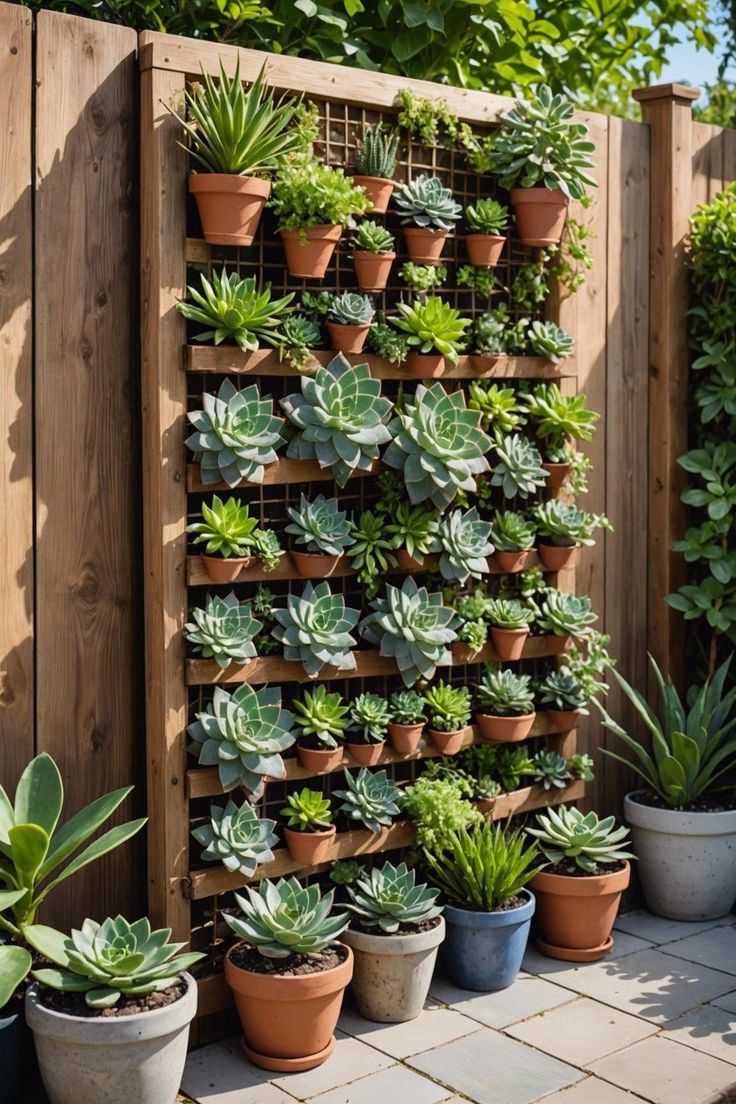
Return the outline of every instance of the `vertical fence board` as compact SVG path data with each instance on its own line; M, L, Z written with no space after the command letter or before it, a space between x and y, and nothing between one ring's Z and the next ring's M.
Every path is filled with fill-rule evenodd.
M37 17L36 193L35 278L36 311L37 743L57 757L66 786L69 811L104 792L135 781L136 745L143 724L136 689L136 658L139 654L137 578L137 435L131 396L137 388L131 330L136 274L134 188L137 36L133 30L42 10ZM113 910L134 911L142 848L137 842L77 875L49 912L56 923L78 922L93 903L96 916Z
M724 174L724 156L727 132L718 127L693 121L691 135L692 179L691 202L693 211L697 205L708 202L721 190Z

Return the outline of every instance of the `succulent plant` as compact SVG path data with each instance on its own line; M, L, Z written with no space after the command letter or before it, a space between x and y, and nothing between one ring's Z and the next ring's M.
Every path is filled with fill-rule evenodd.
M371 352L395 365L402 363L407 357L409 349L408 338L403 334L398 332L395 327L384 321L378 321L373 324L368 334L368 346Z
M319 347L322 340L322 334L319 324L302 313L295 313L286 318L280 331L279 340L280 355L294 370L303 371L311 361L311 350Z
M490 529L490 539L494 545L496 550L513 552L531 549L534 545L536 533L535 525L522 513L511 511L496 511Z
M599 867L618 863L635 857L623 849L627 844L629 832L625 826L615 827L615 818L611 816L601 819L592 811L585 815L575 807L560 806L558 810L550 807L546 814L538 814L536 820L539 827L527 829L527 833L539 841L539 846L547 861L554 865L568 860L587 873L597 873Z
M414 301L411 305L400 301L396 304L400 315L393 321L397 328L408 335L408 344L419 349L425 355L434 351L441 354L453 363L457 363L460 351L463 347L463 335L471 324L471 320L462 318L459 311L451 307L439 296L429 296L423 301Z
M447 280L448 272L446 265L438 264L429 264L425 265L410 261L406 261L399 270L399 276L402 281L415 292L426 293L436 288L444 286Z
M300 662L309 677L316 677L326 663L341 671L354 670L356 665L352 650L357 642L350 634L357 624L360 612L346 607L343 595L332 592L328 583L324 580L315 586L309 581L300 595L289 594L285 608L274 609L273 616L277 623L273 630L274 637L282 643L285 658L290 661Z
M251 603L241 604L233 591L224 598L208 595L205 607L191 609L192 622L185 624L184 633L187 640L194 645L195 652L206 658L214 658L218 665L225 670L231 662L243 664L258 654L252 640L263 627L263 623L253 618Z
M236 272L228 273L224 267L220 275L213 271L210 281L204 274L200 274L201 291L191 285L187 289L191 302L177 302L177 309L186 319L207 327L206 331L195 336L194 341L214 341L215 346L228 339L234 340L243 352L256 351L261 344L276 346L281 339L279 330L287 315L287 309L295 293L290 293L279 299L272 299L270 283L260 288L255 277L240 278Z
M526 716L534 711L534 699L530 675L517 675L509 668L495 669L487 665L477 688L479 705L483 711L495 716Z
M522 830L511 828L483 820L463 830L449 832L429 847L424 847L422 857L425 871L447 898L463 907L486 912L494 911L516 897L542 867L534 864L538 857L537 848L527 840Z
M253 548L255 555L263 561L263 563L270 567L276 566L280 560L283 553L278 536L273 530L257 528L254 534L254 544Z
M349 707L342 704L342 696L337 692L329 692L324 684L320 684L312 692L304 690L302 700L294 699L293 708L300 739L309 739L313 737L324 747L333 749L338 746L337 741L342 738L347 722L345 718Z
M546 791L554 788L564 789L570 781L566 759L558 752L551 749L540 749L536 754L533 761L534 765L534 781L542 785Z
M498 461L494 467L490 485L501 487L506 498L513 498L517 496L527 497L546 485L547 472L542 466L542 458L537 448L526 438L518 434L505 436L502 442L496 444L496 452Z
M531 324L528 334L528 339L531 350L536 355L548 359L554 364L572 355L574 344L573 338L560 327L551 321L534 320Z
M581 510L575 506L556 499L550 499L533 507L531 511L537 526L538 534L542 539L542 543L547 543L557 546L569 546L577 544L591 546L595 543L592 534L598 526L611 531L611 525L604 516L591 514Z
M480 380L472 380L469 384L469 407L482 413L482 428L492 430L497 436L511 433L525 423L524 408L520 404L515 391L510 387L500 387L497 383Z
M213 495L211 506L203 502L201 508L202 521L193 523L187 526L187 532L196 534L194 544L204 543L206 555L222 555L224 559L231 556L243 558L248 556L253 550L258 523L250 514L248 505L235 498L230 498L223 502L217 495Z
M443 186L439 178L422 174L408 183L398 185L394 196L396 204L402 216L402 222L407 223L413 222L417 227L450 231L461 215L462 207L454 201L451 191Z
M582 713L587 713L585 707L588 697L582 684L570 668L564 666L550 673L539 683L538 688L541 704L550 706L559 711L578 710Z
M385 770L372 772L362 767L356 776L347 770L343 771L348 789L344 790L336 790L334 796L342 799L340 810L351 819L361 821L370 832L379 833L382 827L390 825L393 818L399 813L398 800L400 791L389 779Z
M540 604L540 613L538 617L538 623L542 631L553 633L557 635L578 637L585 636L589 630L589 626L597 620L597 615L592 611L590 598L548 588Z
M390 718L393 723L404 725L423 723L425 719L426 699L421 693L413 690L402 689L393 692L389 700Z
M442 732L456 732L465 727L470 719L471 710L470 693L465 685L451 686L440 679L437 683L427 689L425 696L429 717L428 724L431 729Z
M394 174L399 143L399 136L395 134L385 134L382 126L380 122L372 127L366 127L363 134L363 141L356 154L356 174L387 179L392 179Z
M263 793L266 778L281 779L286 775L281 753L294 744L295 738L291 731L294 721L293 714L282 708L279 688L264 688L257 691L247 684L242 684L231 694L218 686L214 687L213 698L204 711L196 713L196 721L186 729L193 742L190 749L198 758L199 766L218 766L219 779L225 793L240 785L245 789L250 800L258 800Z
M594 771L594 762L591 756L585 753L576 753L569 758L567 764L570 775L585 781L591 781L595 778Z
M219 861L231 872L237 872L248 878L253 876L258 865L272 861L274 857L272 848L279 841L274 831L275 821L260 818L251 804L246 801L239 808L232 800L223 808L214 804L210 806L210 821L194 829L191 834L205 849L200 856L205 861Z
M419 505L414 506L404 500L389 512L393 520L386 527L386 532L391 535L392 546L397 549L405 549L408 555L423 563L425 555L431 552L437 531L438 523L437 511Z
M397 561L393 554L394 545L390 536L386 517L381 513L366 510L361 513L357 522L351 522L351 535L353 542L347 553L357 574L357 581L363 585L366 596L371 599L377 593L380 579L390 570L397 566Z
M185 943L169 943L170 929L152 931L149 921L144 918L132 923L119 916L98 923L90 919L84 920L80 930L72 930L70 937L43 925L32 925L25 929L24 934L29 943L45 958L62 969L45 968L32 971L32 975L41 985L64 992L85 994L85 1002L88 1007L99 1009L109 1008L117 1004L121 996L139 996L170 988L180 981L182 973L205 956L197 952L179 954Z
M488 556L495 550L489 538L491 524L481 519L476 508L465 511L458 509L443 514L440 519L432 552L441 552L439 566L443 579L464 583L470 578L481 579L488 571Z
M286 800L287 804L280 810L280 815L287 818L287 827L306 832L323 830L329 828L332 820L331 803L322 793L306 787L287 796Z
M384 423L391 408L391 401L381 397L381 382L371 378L367 364L351 365L341 354L324 367L318 369L313 376L301 378L302 394L292 394L281 400L281 406L298 431L289 444L287 455L299 459L316 459L322 468L329 469L340 487L344 487L351 474L357 469L368 471L379 455L379 447L390 440L390 431Z
M446 646L456 638L454 611L443 604L441 593L431 593L424 587L419 587L413 578L408 576L400 588L386 584L385 597L374 599L371 604L373 612L366 616L361 623L361 630L366 639L379 646L380 654L394 658L406 686L411 687L420 677L431 678L438 666L448 666L452 658Z
M350 719L349 731L360 736L365 743L382 743L386 738L387 728L390 718L389 706L387 701L379 695L371 692L363 692L355 697L351 703L349 715Z
M499 780L505 792L512 792L518 789L524 777L533 775L535 770L533 762L529 757L525 747L518 747L506 746L500 748L496 765Z
M513 630L522 628L529 625L534 619L535 615L534 611L517 599L489 598L487 604L486 615L491 624L497 628Z
M595 425L599 415L587 408L587 400L585 395L562 395L556 383L538 384L530 394L521 397L526 404L537 436L545 440L548 451L558 452L563 449L568 438L588 441L592 439Z
M354 541L346 511L340 511L338 500L320 495L310 502L302 492L299 509L291 507L286 508L292 523L285 527L285 532L294 536L296 545L304 545L308 553L317 553L332 556L341 555Z
M276 450L282 442L280 432L282 421L273 414L273 399L262 398L256 383L238 391L229 380L225 378L216 396L209 393L203 395L203 410L191 412L188 417L196 431L186 439L186 444L200 461L202 481L205 485L223 481L231 488L243 480L256 483L263 482L265 465L276 461Z
M395 241L393 235L381 224L370 220L364 220L359 223L354 239L354 247L356 251L370 252L376 254L393 252Z
M469 230L473 233L489 235L501 235L508 225L509 213L507 207L497 201L490 198L481 198L473 205L469 205L464 209L465 221Z
M424 923L441 915L442 908L435 903L440 890L430 888L425 884L416 882L416 873L403 862L396 866L387 861L382 867L375 867L369 871L361 872L361 877L347 890L351 901L346 905L361 926L368 928L377 927L388 935L398 932L402 926L413 926Z
M527 347L528 318L522 318L512 323L507 305L502 303L492 310L484 313L477 318L474 329L475 347L478 353L488 355L522 355Z
M362 874L362 867L357 861L351 860L336 860L332 865L329 874L330 880L337 885L351 885L355 883Z
M318 884L302 887L296 877L273 882L264 878L256 888L246 887L247 898L235 893L235 899L243 918L224 913L225 920L237 935L266 958L286 958L292 954L313 956L318 955L336 941L349 922L349 913L333 913L334 890L322 896Z
M372 321L375 311L371 299L366 295L356 292L347 291L335 296L328 312L329 321L344 325L367 325Z
M459 489L473 493L476 489L475 476L490 469L485 454L493 443L480 428L480 414L466 408L462 391L447 393L439 382L426 387L418 383L413 401L408 398L388 427L392 441L382 457L385 463L402 471L410 500L414 504L430 499L438 509L444 510L453 500Z

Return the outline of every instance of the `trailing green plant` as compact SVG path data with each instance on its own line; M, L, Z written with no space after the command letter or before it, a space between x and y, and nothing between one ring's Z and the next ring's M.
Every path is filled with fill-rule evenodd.
M394 200L404 223L411 223L420 228L450 231L461 216L462 208L453 198L451 190L445 187L438 177L421 174L408 183L398 185L394 194Z
M525 747L516 747L508 746L499 748L496 769L501 786L505 792L513 792L519 789L524 778L533 775L535 770L534 763L530 758Z
M477 651L488 641L488 625L486 619L488 608L488 597L483 588L478 587L469 594L457 596L451 599L460 623L457 629L458 639Z
M286 507L291 523L285 527L285 532L293 536L295 544L304 546L308 553L335 556L341 555L354 541L351 532L351 525L346 512L339 509L339 504L336 498L326 498L321 493L310 502L302 492L299 508Z
M301 306L303 311L310 320L320 323L324 321L329 311L335 296L334 292L323 290L324 291L314 292L304 291L301 296Z
M525 422L525 409L519 402L513 388L500 386L496 383L473 379L469 384L469 407L480 412L482 416L482 425L484 429L492 431L496 436L508 434L520 428Z
M491 523L490 538L496 550L513 552L531 549L534 545L536 534L536 526L525 514L513 511L496 511Z
M539 605L539 613L537 619L538 626L542 631L562 636L584 637L593 623L597 620L597 615L592 611L590 597L580 596L550 588L546 592Z
M384 321L373 322L368 334L368 348L376 355L383 358L396 365L405 361L409 348L407 336L397 331L394 326Z
M370 832L379 833L383 827L388 827L399 812L398 800L401 793L389 778L385 770L371 772L366 768L361 768L357 774L351 774L347 769L344 773L347 789L334 791L334 796L341 799L340 812L346 814L350 819L360 821Z
M420 505L414 506L402 500L390 514L395 519L386 525L386 532L391 535L392 546L396 549L405 549L408 555L423 563L424 557L432 551L439 523L436 511Z
M609 652L610 636L594 629L590 629L588 634L582 639L573 641L567 652L567 663L572 667L588 702L595 697L607 694L608 686L605 680L608 671L616 665Z
M424 723L427 705L425 696L416 690L402 689L393 692L389 700L390 721L402 725L408 725Z
M261 818L250 803L246 800L239 808L231 799L225 807L212 804L209 811L210 818L208 822L194 829L191 834L204 848L200 855L201 860L208 862L221 862L229 872L237 872L248 878L253 876L258 866L274 860L272 848L279 842L274 830L276 821Z
M417 300L410 304L399 301L397 307L399 314L394 323L397 328L408 335L408 345L424 354L435 352L440 353L452 363L457 363L460 352L464 346L464 335L471 323L470 319L461 318L459 311L451 307L439 296L432 295L421 301Z
M192 608L191 613L193 620L184 626L184 637L194 645L194 651L205 658L213 658L220 668L225 669L232 662L244 664L257 655L254 639L263 627L263 623L252 617L252 607L249 602L241 604L235 593L231 592L224 598L214 595L207 595L205 608Z
M327 829L331 826L332 816L330 800L319 791L310 789L307 787L286 796L286 804L280 811L280 815L286 818L288 828L304 832L313 832Z
M272 634L282 643L285 660L301 663L309 677L316 677L326 664L342 671L354 670L356 665L352 650L357 642L350 632L356 627L360 615L359 611L346 607L343 595L332 593L328 582L323 581L315 585L308 581L301 594L292 593L287 596L286 607L274 609L273 614L276 623Z
M497 462L493 468L490 485L501 487L505 496L510 499L519 496L526 498L533 495L546 484L547 472L542 466L542 457L539 451L526 437L516 433L505 436L495 444Z
M602 515L591 514L558 499L550 499L531 507L531 513L536 523L538 536L543 544L565 547L576 545L591 546L595 544L592 534L598 527L613 532L612 524Z
M474 266L470 264L463 264L457 268L455 279L457 286L469 288L482 298L490 299L494 292L502 290L499 279L494 269L481 266Z
M587 441L592 440L595 424L600 415L587 409L587 400L585 395L562 396L557 383L536 385L530 394L521 397L528 407L530 421L533 425L536 435L544 440L548 450L557 454L564 448L569 438Z
M463 685L452 686L440 679L437 683L429 687L425 693L425 697L428 714L428 724L431 729L441 732L454 732L464 728L469 723L471 712L470 694L467 687Z
M487 603L486 616L492 625L498 628L511 630L520 629L526 627L534 621L535 613L530 607L518 599L489 598Z
M354 185L341 169L327 165L307 150L293 155L281 164L275 176L270 197L266 204L273 209L279 228L303 231L315 225L330 225L353 226L353 216L365 214L372 204L364 189Z
M467 123L461 122L449 109L444 99L429 99L419 96L410 89L406 88L400 91L397 98L401 108L397 122L408 130L410 134L426 145L436 145L440 139L447 140L463 152L471 171L482 175L490 170L491 136L479 138ZM416 41L416 32L412 24L411 38ZM428 77L424 71L421 76ZM473 43L477 41L474 36Z
M391 409L391 400L381 397L381 381L372 379L367 364L351 365L342 355L338 355L325 367L318 368L313 376L303 376L301 380L301 394L292 394L279 401L289 420L298 429L288 445L287 456L298 459L316 459L321 468L329 468L339 487L344 487L355 470L369 471L379 455L379 447L390 440L390 431L384 423Z
M348 912L333 913L334 890L322 895L319 884L303 887L295 877L274 882L263 878L256 888L245 886L246 896L235 894L235 900L243 916L223 913L225 920L237 936L267 959L285 959L292 955L317 956L336 941L349 923Z
M538 814L536 820L539 827L526 829L527 833L538 841L538 846L549 863L553 865L572 863L587 874L599 873L599 868L621 863L636 856L623 849L628 845L629 830L624 826L615 827L615 818L611 816L601 819L592 811L585 815L575 807L563 805L556 809L551 808L545 813Z
M594 771L594 763L592 758L588 754L582 753L576 753L569 758L567 764L570 775L583 781L591 781L595 778Z
M426 293L445 284L448 276L448 271L446 265L422 265L412 261L406 261L399 270L399 278L417 293Z
M371 299L366 295L360 293L347 291L335 296L328 312L328 319L335 323L343 325L366 325L372 321L375 311Z
M351 860L336 860L331 866L329 874L330 879L335 885L346 886L353 885L358 879L362 875L363 869L357 861Z
M394 237L383 225L371 220L364 220L359 223L354 238L353 245L355 250L379 254L392 252L395 244Z
M509 212L506 206L491 198L481 198L474 204L465 207L464 216L467 227L472 233L499 236L508 228Z
M431 551L440 553L439 567L443 579L463 583L470 578L481 579L488 571L488 557L495 549L489 538L491 524L481 518L476 508L468 510L456 509L450 512L443 513L440 517Z
M492 912L516 901L526 885L543 866L537 862L539 856L536 846L530 844L522 829L513 829L484 820L480 823L459 831L448 831L440 840L437 846L423 846L422 863L429 877L451 903L484 912Z
M534 781L546 790L566 788L570 780L567 762L564 756L552 749L540 749L536 754L533 761L534 765Z
M222 383L216 396L205 391L202 402L204 409L189 413L188 418L195 430L186 440L186 444L194 453L200 464L202 484L206 485L223 481L231 488L242 481L263 483L265 466L277 460L276 450L283 442L281 435L282 420L273 414L273 401L271 397L262 398L257 383L239 390L226 378Z
M295 313L287 317L284 321L279 334L279 346L280 356L293 368L298 371L303 371L311 362L312 358L311 351L319 347L322 341L322 334L319 324L301 313Z
M447 647L456 637L454 629L455 615L452 609L444 605L442 594L429 592L425 586L419 587L413 577L408 576L399 588L386 583L384 597L374 598L371 603L372 611L361 622L361 634L370 642L379 646L380 655L394 658L405 685L410 688L421 678L432 678L438 666L448 666L451 662L451 655Z
M386 934L398 933L402 927L410 929L441 916L442 908L435 903L440 890L430 888L424 883L416 884L416 873L403 862L396 866L387 861L384 865L362 873L356 883L348 888L349 902L347 906L360 926L368 929L377 927Z
M272 299L270 283L260 287L255 277L240 278L237 272L230 273L223 267L220 276L214 270L209 281L204 274L200 274L200 289L188 285L187 291L191 302L184 301L177 303L176 308L185 318L206 327L205 331L194 336L194 340L200 342L213 341L216 346L229 339L233 339L243 352L253 352L262 344L277 346L281 340L280 330L286 318L289 305L295 294L291 292L279 299Z
M495 669L487 664L477 687L477 700L481 711L496 716L506 717L525 716L534 712L534 698L531 676L523 674L516 675L510 668Z
M403 791L400 802L402 810L415 824L419 847L439 846L447 834L481 822L482 816L468 798L469 794L468 787L460 776L431 777L425 773Z
M382 577L389 571L397 566L397 561L393 553L395 545L386 516L381 512L363 511L356 522L351 521L351 535L353 542L347 553L357 573L357 580L363 585L366 596L371 599L377 594Z
M509 288L510 303L520 311L532 314L542 310L551 293L552 277L549 264L552 254L550 249L537 250L536 258L522 265L517 269ZM524 342L526 347L528 340L529 318L525 319Z
M320 684L311 692L307 690L303 691L302 699L294 699L293 704L296 726L299 740L315 740L318 744L330 749L336 748L343 737L347 722L348 706L343 704L342 696L337 692L329 692L325 684Z
M559 711L578 711L582 714L587 715L586 705L588 698L584 685L576 676L574 668L564 665L558 669L547 674L539 683L537 690L540 697L540 703Z
M350 732L357 735L365 743L380 743L385 742L390 715L389 705L386 699L375 693L369 692L362 692L351 701L349 714L350 722Z
M356 154L356 172L361 175L387 179L392 179L394 174L399 144L399 134L392 133L386 134L383 129L383 124L379 122L374 126L366 127L363 133L363 141Z

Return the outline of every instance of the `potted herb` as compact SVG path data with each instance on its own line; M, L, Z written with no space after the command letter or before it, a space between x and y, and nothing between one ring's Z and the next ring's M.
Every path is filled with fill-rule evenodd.
M278 1072L295 1072L320 1066L334 1050L334 1031L340 1012L344 991L352 978L353 956L349 947L337 941L350 920L347 912L333 913L334 890L322 896L318 884L302 887L295 877L274 882L263 878L257 889L246 887L246 896L234 895L242 916L223 914L227 923L242 941L229 950L225 959L225 979L232 991L244 1033L244 1049L247 1057L259 1067Z
M334 791L334 796L342 799L339 811L347 816L349 820L361 822L367 830L377 835L390 826L394 818L399 812L398 802L400 795L400 791L389 778L385 770L372 771L362 766L356 774L352 774L345 768L344 775L347 789Z
M320 684L312 692L305 690L301 699L294 700L293 705L297 731L297 754L301 767L317 773L333 771L341 764L343 751L339 743L343 738L347 722L348 707L343 704L341 695L337 692L329 692L325 684Z
M387 730L391 745L398 754L408 756L416 751L420 743L426 721L426 698L416 690L401 689L393 692L389 701L390 719Z
M486 615L491 625L491 639L499 658L503 660L518 660L522 657L525 643L530 631L529 626L535 616L533 611L517 599L489 598L486 611Z
M438 522L437 511L421 505L412 506L409 502L401 501L394 510L389 512L393 519L386 527L386 532L390 534L399 567L408 572L421 571L425 566L425 559L431 552Z
M428 735L440 752L445 755L456 754L462 747L471 713L470 694L466 686L452 686L441 680L426 690L425 697L429 717L428 722Z
M592 546L595 542L591 535L599 526L610 530L610 523L601 515L593 515L579 509L575 506L556 499L551 499L532 507L531 512L537 528L538 538L537 546L540 558L544 567L551 571L559 571L576 563L577 553L580 546Z
M294 277L323 279L344 227L352 225L353 216L363 214L369 209L370 201L364 190L354 185L339 168L330 167L316 159L309 151L293 155L281 165L275 178L269 205L275 213L284 247L289 274Z
M580 716L589 714L585 707L588 699L585 688L569 667L564 666L550 673L541 680L538 687L540 704L547 707L545 711L556 731L567 732L574 728Z
M288 317L288 308L294 296L292 292L279 299L272 299L270 283L260 287L255 277L240 278L236 272L229 273L224 267L220 275L213 271L210 281L200 273L200 289L191 286L187 288L190 301L177 303L176 308L185 318L207 328L193 337L196 342L212 342L216 345L232 339L244 353L256 351L261 345L276 346L282 340L281 328Z
M464 237L469 260L472 266L490 268L498 264L506 239L503 233L508 225L508 209L502 204L490 198L480 198L476 204L467 206L464 213L466 224L470 232Z
M394 237L385 227L373 221L367 220L359 223L353 242L353 259L358 287L363 291L379 291L386 289L392 265L396 257Z
M400 279L414 292L422 296L435 289L444 286L448 277L448 270L445 264L418 264L412 261L407 261L401 267L399 274Z
M453 364L458 362L460 352L463 347L463 335L472 322L460 316L460 312L451 307L439 296L429 296L423 301L416 300L411 304L397 302L399 314L394 323L399 330L407 334L408 344L412 349L406 361L412 374L421 378L428 378L443 374L446 360Z
M721 665L703 685L694 687L684 703L670 679L664 677L652 659L658 694L658 709L650 708L646 699L614 670L615 678L634 709L642 730L651 736L651 748L622 728L597 701L605 725L624 745L628 755L605 749L605 753L632 768L644 782L644 788L630 792L624 799L625 818L632 828L634 846L639 860L639 876L647 906L658 915L690 922L721 918L729 913L736 897L736 866L733 859L736 842L736 809L732 787L719 785L719 780L736 769L736 688L726 689L731 660Z
M346 738L347 747L354 760L362 766L371 766L379 762L385 745L390 714L388 702L376 693L364 692L356 696L350 704L348 734Z
M310 579L326 578L332 575L348 547L354 542L346 512L340 510L337 498L326 499L324 495L319 495L310 502L302 492L299 508L286 507L291 523L285 527L285 532L293 536L295 544L304 545L304 551L290 550L289 554L300 577Z
M347 354L357 354L362 351L375 311L372 303L369 297L359 293L346 291L334 297L327 316L327 325L333 348L339 352Z
M210 505L203 501L201 508L202 521L187 525L187 532L195 534L194 544L205 544L205 552L200 555L209 578L215 583L230 583L235 581L243 568L247 566L254 555L259 556L270 566L276 566L282 553L272 531L259 529L257 520L250 515L248 505L242 503L240 499L229 498L224 502L215 494Z
M407 184L399 184L394 198L405 226L404 235L410 258L416 262L424 264L438 264L448 234L462 214L462 207L454 201L451 191L443 186L438 177L421 174Z
M382 214L386 212L395 184L393 180L399 144L399 135L384 133L382 122L365 128L362 143L356 155L354 182L365 190L371 202L370 213Z
M343 941L353 949L355 960L352 987L359 1013L371 1021L385 1023L404 1022L416 1018L423 1010L432 977L438 950L446 932L441 909L435 902L440 891L416 882L416 873L403 862L396 866L387 861L383 866L364 871L355 883L348 886L348 909L352 915L350 926L343 935Z
M537 435L544 443L545 460L543 464L548 473L547 485L550 490L559 490L571 471L570 451L567 446L570 439L588 441L592 439L598 414L587 409L587 401L584 395L564 396L555 383L537 385L530 394L521 396L521 400L526 404L531 422Z
M306 787L287 796L285 805L281 810L281 815L287 818L284 835L288 850L294 861L305 867L315 865L329 860L331 848L337 830L331 822L332 817L330 801L320 792Z
M130 923L120 916L99 923L88 919L68 937L44 925L30 925L23 933L36 951L53 965L32 971L35 981L26 994L25 1018L33 1033L41 1076L51 1104L99 1100L101 1084L109 1104L170 1104L176 1097L186 1061L189 1027L197 1009L197 985L187 969L205 956L199 952L180 954L183 943L169 943L170 930L152 931L147 918Z
M536 817L538 827L526 829L535 838L550 867L536 874L531 884L537 899L538 948L547 956L565 961L582 962L595 961L605 956L613 945L612 931L623 892L629 884L631 853L625 850L629 833L626 827L616 827L612 815L600 821L594 811L585 814L573 807L560 806Z
M569 199L584 199L587 189L597 184L588 172L593 166L591 155L596 147L587 137L588 130L585 124L573 121L573 105L563 94L553 94L549 86L544 85L501 116L501 125L492 142L493 170L498 173L500 186L510 190L520 239L524 245L542 247L559 243L564 227Z
M590 632L590 627L598 617L592 610L590 598L586 596L578 596L571 593L549 588L543 592L537 617L538 627L545 633L552 634L547 640L548 654L563 654L567 649L571 638L585 637Z
M189 178L189 190L195 196L205 239L208 243L246 247L251 245L271 188L267 178L284 158L301 148L303 139L295 122L298 102L284 98L277 101L265 84L265 64L252 84L246 88L241 80L238 60L233 77L229 78L221 62L219 82L202 70L203 84L195 83L185 93L185 104L191 122L179 119L188 139L188 152L197 169Z
M533 549L536 533L535 525L525 514L514 511L496 511L491 526L490 539L494 546L494 561L503 572L516 573L524 570L529 553Z
M478 709L476 717L483 738L497 742L508 743L521 741L528 736L536 716L530 675L517 675L509 669L494 669L488 664L477 687Z
M471 800L472 786L467 775L456 768L454 760L444 760L433 770L434 762L425 763L423 772L414 783L404 789L401 798L401 810L409 816L415 827L418 846L438 846L448 833L481 823L482 816Z
M526 887L539 869L537 851L520 829L514 831L484 820L465 829L442 831L433 842L422 847L422 863L430 881L441 889L445 902L446 937L442 949L442 961L452 982L462 988L477 991L492 991L508 988L517 977L526 946L535 905L534 895Z

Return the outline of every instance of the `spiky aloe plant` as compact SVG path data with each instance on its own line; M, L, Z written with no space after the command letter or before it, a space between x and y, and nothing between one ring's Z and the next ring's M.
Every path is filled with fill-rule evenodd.
M273 414L273 399L261 397L258 385L254 384L239 390L226 378L216 396L207 392L203 396L203 410L191 412L188 417L196 431L186 439L186 445L194 452L200 463L202 481L205 485L223 481L232 488L242 480L257 483L263 482L265 465L272 463L277 459L276 450L283 442L280 432L282 420Z
M288 507L288 514L292 520L284 531L294 536L296 544L304 545L308 553L319 553L332 556L340 555L349 546L354 543L349 520L345 511L340 511L337 498L327 498L320 494L310 502L302 492L299 509Z
M398 185L394 198L404 223L412 222L420 228L451 230L462 214L462 206L454 201L451 191L443 185L438 177L421 174L407 184Z
M379 455L379 447L390 440L390 431L384 423L391 408L391 401L381 396L381 382L371 378L367 364L351 365L342 355L338 355L325 367L318 369L313 376L301 378L302 394L291 394L280 401L289 420L298 430L288 445L287 456L299 459L316 459L321 468L329 468L340 488L344 486L355 469L368 471Z
M368 928L378 927L383 932L390 934L397 933L402 926L412 926L427 922L441 915L442 908L436 904L439 889L431 889L424 883L416 884L416 872L402 862L397 867L387 861L382 867L375 867L370 871L362 872L356 883L348 888L350 902L346 905L361 926Z
M236 935L267 958L286 958L292 954L314 956L318 955L337 939L349 922L349 913L333 913L334 890L322 896L318 884L303 888L295 877L274 882L264 878L256 889L246 887L247 897L235 894L235 899L243 918L225 913L224 918Z
M390 825L392 820L399 812L398 799L401 793L389 779L385 770L372 772L362 767L356 776L346 770L344 772L347 790L335 790L334 796L342 799L340 810L352 819L362 822L370 832L379 833L382 827Z
M283 644L285 658L290 661L300 662L310 677L316 677L326 663L342 671L355 670L356 662L351 650L357 642L350 634L359 621L360 611L346 607L343 595L332 593L326 580L314 586L309 581L300 595L289 594L285 608L273 609L273 615L277 623L273 630L274 637Z
M356 696L351 703L349 715L350 719L350 732L358 736L366 743L382 743L386 738L387 728L391 716L388 703L384 698L377 694L369 692L365 692Z
M363 141L356 154L356 172L361 175L387 179L391 179L394 174L399 143L399 134L384 134L383 126L380 122L374 126L364 128Z
M481 579L488 570L488 557L495 549L489 539L491 524L481 519L476 508L465 511L457 509L441 516L435 541L431 550L441 553L439 565L442 576L446 580L464 583L470 578Z
M567 786L570 780L566 759L558 752L552 749L540 749L533 759L534 767L534 781L542 785L546 791L554 788L563 789Z
M200 342L213 341L216 346L228 339L234 340L243 352L256 351L261 344L276 346L281 340L280 328L287 315L287 309L295 294L290 293L279 299L272 299L270 282L260 288L255 277L240 278L236 272L228 273L224 267L220 275L213 271L210 281L204 274L200 274L200 290L190 285L187 289L191 302L179 302L176 309L186 318L207 328L204 332L195 336L194 340Z
M536 819L539 827L527 829L527 833L539 841L539 846L546 859L553 865L569 860L586 873L595 874L599 867L617 863L636 857L624 849L628 841L629 831L625 826L615 827L615 818L611 816L601 819L592 811L585 815L575 807L561 806L557 809L550 808L546 814L538 814Z
M517 496L528 497L546 485L547 472L542 466L542 457L538 449L526 438L518 434L504 436L502 442L496 444L497 462L494 466L490 485L501 487L506 498L513 498Z
M388 427L393 440L382 456L385 463L402 471L411 502L415 504L430 499L438 509L445 509L453 500L459 490L475 493L476 487L475 476L489 470L486 454L492 446L491 440L480 428L480 413L467 409L462 391L447 393L439 382L426 387L418 383L413 400L408 398Z
M264 624L252 617L251 603L240 603L235 593L231 593L224 598L209 595L204 608L195 608L191 610L192 621L184 626L184 637L193 644L196 652L206 658L213 658L222 669L227 668L231 662L243 664L257 655L253 640Z
M394 657L406 687L412 687L419 678L432 678L438 666L451 665L451 655L446 645L456 639L454 611L444 605L441 592L431 593L424 587L419 587L412 577L407 577L400 588L387 584L385 597L374 599L371 604L373 611L362 620L361 630L366 639L378 645L381 655Z
M319 684L312 693L305 689L301 700L297 699L292 703L300 739L316 739L318 743L326 748L334 749L338 746L337 741L342 738L347 722L348 706L343 705L341 695L337 692L329 692L324 684Z
M276 821L260 818L250 803L246 801L239 807L231 800L224 808L214 804L210 806L210 821L192 830L192 835L204 848L200 857L207 862L220 862L231 872L237 872L246 877L252 877L258 865L271 861L274 857L272 849L279 840L274 831Z
M213 698L204 711L196 714L196 721L186 729L193 742L190 748L202 766L217 766L220 782L225 792L242 785L253 802L262 796L266 778L279 779L285 777L285 767L280 754L296 742L291 730L294 723L294 715L281 707L281 694L279 688L265 688L257 691L247 684L242 684L232 695L217 685L214 689Z

